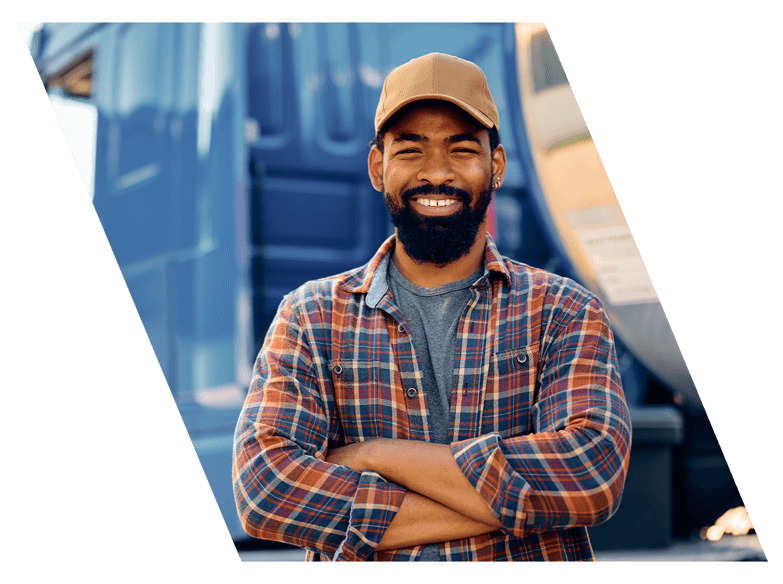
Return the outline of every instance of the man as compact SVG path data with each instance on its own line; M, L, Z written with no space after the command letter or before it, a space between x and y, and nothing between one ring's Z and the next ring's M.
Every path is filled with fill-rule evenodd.
M236 430L233 475L238 510L246 531L255 537L282 541L308 549L308 560L588 560L594 558L585 527L607 520L619 505L628 462L630 429L611 333L599 299L572 281L501 257L486 230L486 211L493 193L503 182L507 159L498 133L498 113L482 71L474 64L448 55L430 54L392 70L385 82L375 119L376 136L367 161L372 186L382 192L396 230L367 265L347 273L306 284L283 299L255 365L254 377Z

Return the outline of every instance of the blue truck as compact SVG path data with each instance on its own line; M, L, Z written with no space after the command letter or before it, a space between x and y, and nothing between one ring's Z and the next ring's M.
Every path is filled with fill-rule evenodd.
M363 264L393 231L381 196L370 186L366 163L374 115L383 80L392 67L434 50L476 62L485 72L500 113L500 134L509 159L507 174L491 208L490 228L502 254L598 286L565 243L547 192L549 183L536 152L544 121L531 118L532 105L549 116L533 95L561 103L558 92L570 88L545 27L523 31L515 24L273 23L138 23L45 24L37 31L30 50L49 94L88 107L95 119L90 131L94 154L88 187L98 215L232 537L246 538L236 515L230 475L233 432L257 352L282 296L307 280L334 274ZM690 380L672 382L665 374L682 361L670 332L658 346L670 347L662 365L643 361L649 350L635 350L630 313L650 315L656 300L647 298L609 308L620 331L619 346L627 397L635 413L635 444L667 444L664 457L657 451L638 465L639 489L654 474L669 476L683 438L683 415L706 420ZM668 541L673 532L671 511L677 480L664 478L668 489L659 489L665 524L653 544ZM591 143L588 133L576 128L570 137L554 136L544 151ZM531 70L531 90L520 77L525 67ZM736 492L729 472L725 492ZM631 497L634 462L625 499ZM609 529L606 546L619 539ZM594 542L601 542L601 531L591 532ZM698 480L715 484L714 474ZM649 493L639 496L649 508ZM716 517L726 509L708 509ZM634 545L626 534L623 545Z

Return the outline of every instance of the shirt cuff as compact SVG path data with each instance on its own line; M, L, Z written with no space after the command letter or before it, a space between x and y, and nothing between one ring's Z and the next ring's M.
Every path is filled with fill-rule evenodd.
M500 447L500 436L496 434L488 434L482 436L452 443L451 448L452 454L464 475L489 505L495 515L504 527L504 531L520 537L524 535L525 522L527 515L525 511L525 503L531 490L530 484L511 468Z
M349 516L349 525L346 536L333 556L333 561L362 561L371 559L386 530L399 509L406 492L403 487L385 480L380 474L368 470L361 473Z

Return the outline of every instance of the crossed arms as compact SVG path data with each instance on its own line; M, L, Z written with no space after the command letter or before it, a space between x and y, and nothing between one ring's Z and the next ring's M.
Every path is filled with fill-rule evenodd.
M233 473L238 512L247 532L254 537L283 541L339 559L367 559L376 551L471 537L497 530L520 538L532 532L599 523L609 518L619 503L627 465L630 431L606 319L597 303L588 303L563 328L541 365L539 396L532 410L534 433L502 438L495 432L446 445L379 438L335 448L341 437L333 397L323 390L328 373L313 349L320 336L289 299L282 304L256 364L253 381L236 431Z
M463 474L452 456L450 446L417 441L377 438L328 451L327 462L345 465L359 472L366 470L377 472L386 479L402 486L408 490L396 515L387 528L377 548L378 551L464 538L502 529L502 526L488 505Z

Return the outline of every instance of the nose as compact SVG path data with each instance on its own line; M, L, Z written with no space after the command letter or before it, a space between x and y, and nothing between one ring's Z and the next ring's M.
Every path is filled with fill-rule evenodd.
M443 184L448 184L455 180L456 176L448 152L444 152L439 149L432 149L423 159L422 165L417 174L417 179L421 182L430 184L435 187L439 186Z

